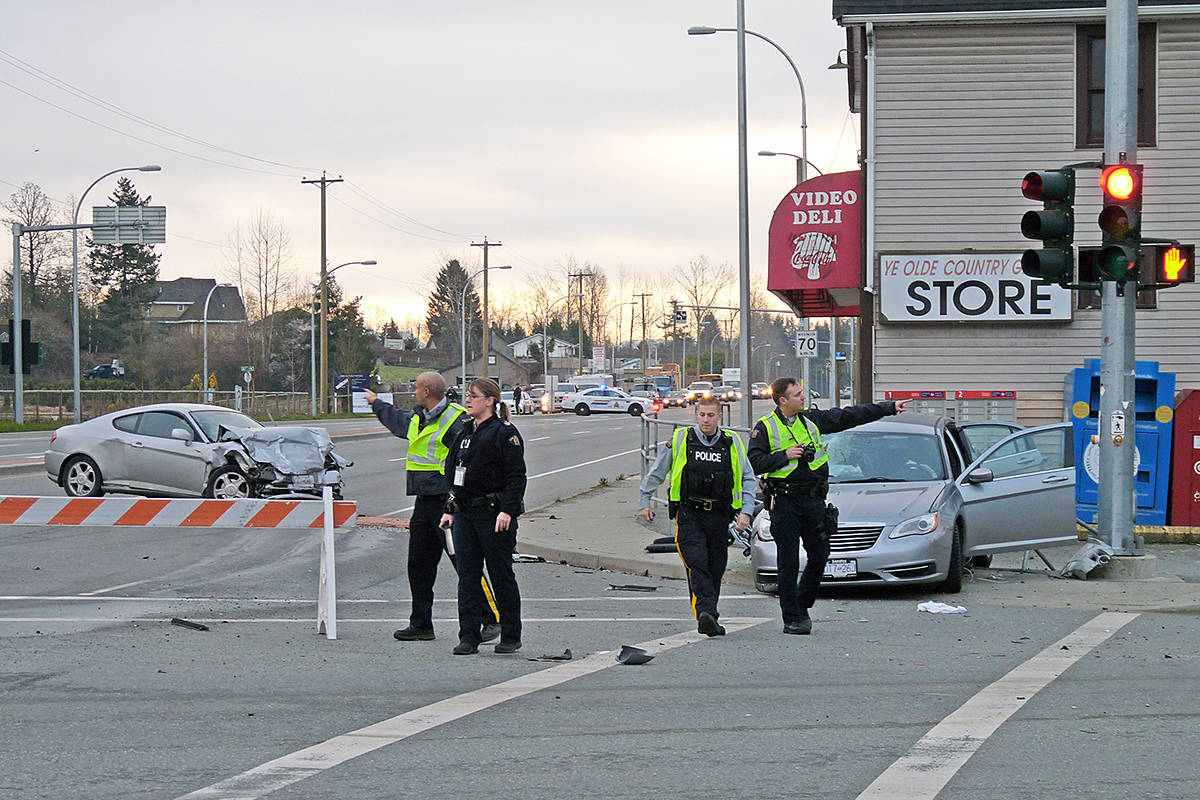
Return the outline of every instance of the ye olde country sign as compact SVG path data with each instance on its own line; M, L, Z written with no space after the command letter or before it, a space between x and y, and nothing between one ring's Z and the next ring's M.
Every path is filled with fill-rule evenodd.
M938 322L959 321L1024 323L1042 321L1067 321L1071 319L1071 291L1055 285L1040 284L1021 272L1021 253L970 253L905 254L884 254L880 256L880 300L882 316L890 322Z

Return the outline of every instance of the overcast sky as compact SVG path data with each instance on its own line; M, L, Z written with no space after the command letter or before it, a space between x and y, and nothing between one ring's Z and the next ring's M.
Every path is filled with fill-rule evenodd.
M319 259L319 190L299 182L325 171L346 181L329 187L327 228L330 265L374 258L378 267L345 267L337 276L349 293L396 320L423 309L430 275L445 256L477 265L481 236L504 243L489 258L514 269L491 276L498 294L570 257L602 266L611 276L665 271L700 254L737 266L736 35L687 36L688 26L734 27L736 0L511 0L507 2L318 2L258 0L108 4L43 0L7 6L0 47L0 96L5 99L0 194L32 181L57 201L77 196L98 176L117 167L158 162L163 172L131 175L139 191L168 208L168 243L160 247L162 277L227 277L227 243L235 226L261 207L281 219L291 235L294 267L303 277L317 274ZM825 172L856 169L857 119L848 114L844 71L827 70L846 41L827 0L747 0L747 27L777 41L797 63L807 89L810 161ZM747 38L752 274L764 278L769 214L795 183L794 159L756 157L758 149L801 152L801 101L796 78L784 58L764 41ZM106 204L115 176L91 190L84 208ZM65 91L63 84L145 120L132 120Z

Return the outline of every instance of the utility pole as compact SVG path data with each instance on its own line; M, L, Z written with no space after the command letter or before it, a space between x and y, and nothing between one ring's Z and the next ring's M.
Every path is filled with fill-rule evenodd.
M490 248L503 246L501 242L489 242L484 235L482 243L471 242L471 246L481 247L483 251L483 286L482 309L482 346L481 377L488 378L489 334L488 305L488 256Z
M1099 426L1100 464L1098 524L1101 535L1118 555L1138 555L1133 531L1136 511L1136 497L1134 485L1134 435L1117 436L1118 423L1123 434L1128 423L1130 435L1134 433L1136 284L1104 279L1102 283L1102 322ZM1138 0L1107 0L1106 27L1104 164L1137 164Z
M326 190L328 185L343 181L341 177L329 180L323 170L321 179L302 179L302 184L318 185L320 189L320 354L320 408L322 413L328 413L328 334L327 315L328 311L327 268L326 207Z
M568 273L568 280L579 279L579 290L578 294L579 304L578 331L579 329L578 346L578 365L577 374L584 375L583 362L583 353L584 349L583 340L583 281L587 273L581 272L576 273Z
M653 293L635 293L633 297L641 300L642 314L641 312L642 328L642 366L644 376L649 366L648 357L648 347L646 321L646 298L653 296ZM632 338L632 327L633 323L631 318L631 340Z

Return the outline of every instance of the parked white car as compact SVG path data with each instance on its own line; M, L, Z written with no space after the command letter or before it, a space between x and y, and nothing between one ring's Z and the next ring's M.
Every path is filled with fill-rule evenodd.
M575 411L578 415L583 416L596 412L628 413L634 416L640 416L648 405L646 399L634 396L620 389L605 387L592 387L570 395L566 400L564 407Z

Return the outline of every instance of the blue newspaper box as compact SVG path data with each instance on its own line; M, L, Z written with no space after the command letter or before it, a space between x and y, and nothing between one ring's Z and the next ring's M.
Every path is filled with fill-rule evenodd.
M1142 525L1165 525L1168 506L1175 375L1159 371L1159 363L1137 361L1135 369L1134 419L1125 421L1127 433L1132 427L1134 433L1135 455L1136 523ZM1093 524L1097 519L1100 452L1099 437L1100 375L1100 359L1087 359L1085 367L1072 370L1069 385L1071 390L1069 412L1074 430L1074 450L1076 470L1076 512L1079 519ZM1104 435L1111 435L1110 424L1105 424Z

